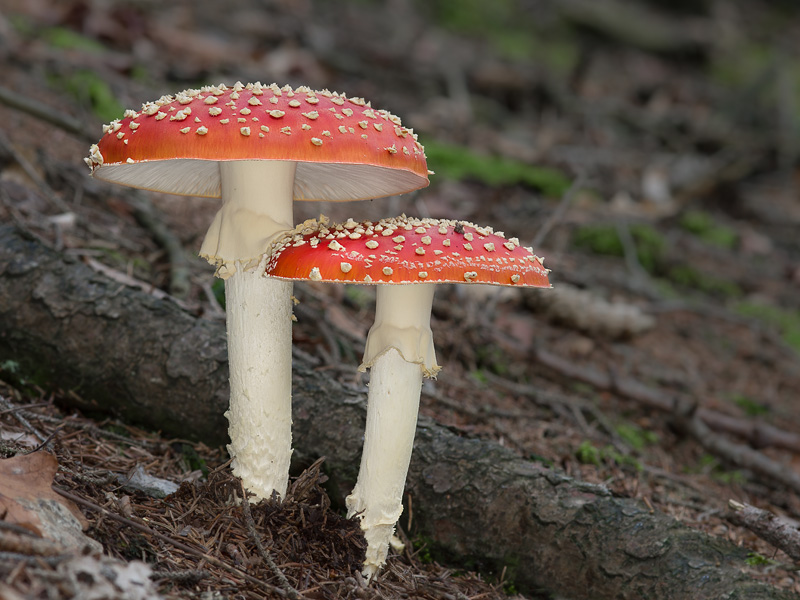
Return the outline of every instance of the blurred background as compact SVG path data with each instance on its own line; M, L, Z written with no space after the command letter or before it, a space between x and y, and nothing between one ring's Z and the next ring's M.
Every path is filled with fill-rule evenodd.
M611 371L662 392L687 396L699 406L743 423L764 422L800 435L800 87L800 4L794 0L205 0L0 0L0 220L21 224L59 249L79 253L148 286L171 292L197 314L220 319L220 286L213 283L213 269L194 256L219 201L131 192L90 179L82 159L101 134L101 125L160 96L208 84L258 81L340 91L391 111L418 134L434 173L429 188L404 196L357 203L296 205L296 222L324 213L338 220L407 215L461 219L502 230L546 257L555 289L542 294L442 287L434 309L434 332L444 373L427 387L422 411L468 435L481 435L582 479L607 483L618 493L645 498L686 523L741 542L756 543L719 516L719 498L757 499L777 511L800 519L800 503L782 484L762 486L752 473L670 425L670 413L590 376ZM364 383L354 372L373 313L372 290L297 285L300 300L295 340L307 353L325 355L331 375L358 386ZM141 212L159 215L186 255L170 254L146 226ZM789 472L800 467L796 449L761 448ZM544 392L566 400L566 405L541 400Z
M225 3L205 2L3 0L0 31L4 86L21 97L58 108L82 125L88 139L100 136L100 125L153 98L204 84L257 81L324 88L363 97L397 115L420 135L435 175L428 190L415 196L337 207L314 204L298 206L298 221L323 211L336 218L400 214L470 219L530 240L572 184L578 183L568 202L582 210L563 211L547 242L552 254L575 242L594 250L621 254L620 236L603 228L607 218L631 223L635 245L653 231L642 224L677 223L679 231L712 238L721 250L742 246L750 253L769 254L775 242L792 240L799 213L796 185L800 133L800 8L791 0L692 1L548 0L390 0L386 1L232 0ZM159 207L182 222L177 229L189 247L195 247L216 202L159 197ZM75 144L49 144L50 158L77 163L71 171L83 187L97 185L83 180ZM689 266L668 277L669 283L714 286ZM25 127L18 114L5 113L6 136L25 135ZM766 239L745 224L754 218L773 227Z

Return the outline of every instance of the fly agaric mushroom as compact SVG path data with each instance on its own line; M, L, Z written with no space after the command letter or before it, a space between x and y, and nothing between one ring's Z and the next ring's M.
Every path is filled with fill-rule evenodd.
M417 219L402 216L377 222L330 224L324 217L306 222L274 242L266 266L266 273L275 278L378 285L375 322L369 332L361 371L371 367L366 429L358 481L347 502L349 516L359 514L368 544L364 575L370 579L385 562L389 543L402 510L402 495L412 450L423 376L434 377L440 369L436 361L430 325L434 285L438 283L479 283L519 287L550 287L543 261L513 238L507 239L491 229L449 220Z
M217 267L217 274L225 280L231 396L228 420L233 469L256 498L270 498L273 491L285 496L291 451L291 283L265 278L259 264L272 239L293 227L292 199L340 201L376 198L411 191L429 184L425 153L412 130L404 128L397 116L373 108L362 99L301 87L238 83L231 87L221 85L186 91L144 104L141 111L126 111L123 118L104 127L104 135L86 160L96 178L129 186L176 194L222 198L222 205L204 239L200 254Z

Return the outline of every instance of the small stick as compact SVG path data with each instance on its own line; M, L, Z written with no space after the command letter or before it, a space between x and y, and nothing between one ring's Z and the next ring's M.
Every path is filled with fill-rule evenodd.
M65 548L61 545L44 538L34 537L9 530L0 530L0 551L31 556L41 556L50 557L66 554Z
M191 287L189 265L184 248L177 237L170 230L147 197L138 191L134 191L127 198L134 209L135 219L151 233L154 239L168 254L170 267L170 276L169 291L172 296L184 300L188 295Z
M37 437L42 444L45 444L49 438L40 433L35 427L33 427L29 421L17 411L13 410L15 408L10 401L1 395L0 396L0 406L2 406L31 433Z
M796 525L768 511L732 499L727 503L734 512L729 516L729 520L750 530L762 539L783 551L795 561L800 561L800 533Z
M790 488L796 493L800 493L800 475L762 453L746 445L733 442L720 435L713 432L696 413L694 406L687 403L683 407L678 400L673 414L675 422L679 429L690 435L707 451L741 468L747 469Z
M570 186L564 193L558 206L536 233L531 243L531 247L538 249L550 231L556 223L562 220L576 193L583 185L586 178L584 173L579 173L576 178Z
M30 555L13 552L0 551L0 562L7 561L17 565L28 564L41 566L41 562L54 567L72 556L71 554L61 554L52 556Z
M53 108L40 103L29 97L24 96L0 85L0 102L16 110L29 114L29 115L58 127L65 131L86 141L92 141L85 125L72 117Z
M153 571L150 576L150 580L155 580L164 579L186 585L195 585L202 580L207 578L211 575L208 571L201 569L192 569L194 570L178 571Z
M48 200L64 213L68 213L72 212L70 208L53 190L42 177L40 177L36 170L24 156L17 151L9 139L0 131L0 147L5 148L24 171L28 177L32 180Z
M286 591L287 596L292 600L299 600L300 596L299 592L291 585L285 575L271 557L262 544L254 522L247 497L247 492L242 481L240 482L243 496L242 503L242 507L249 532L254 541L261 556L280 583L282 588Z

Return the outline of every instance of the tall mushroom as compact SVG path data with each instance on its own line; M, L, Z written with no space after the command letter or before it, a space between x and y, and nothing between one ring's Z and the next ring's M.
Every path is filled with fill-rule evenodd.
M411 456L423 376L435 376L440 369L436 360L430 325L434 285L438 283L479 283L519 287L550 287L543 261L513 238L507 239L491 229L454 221L401 217L376 222L330 224L324 219L308 221L273 243L266 269L268 275L282 279L377 284L376 317L368 335L362 369L371 368L366 429L358 482L347 500L349 516L359 514L368 544L364 573L370 579L385 562L391 537L402 510L402 493Z
M404 128L398 118L385 111L375 109L362 99L301 87L237 83L188 90L144 104L141 111L126 111L123 118L104 127L104 135L85 160L96 178L144 189L176 194L222 198L222 205L204 239L199 253L217 267L217 274L225 279L231 395L228 419L233 470L256 498L271 497L273 491L285 496L291 450L291 283L263 277L262 256L275 236L293 227L292 199L340 201L376 198L411 191L429 184L424 150L411 130Z

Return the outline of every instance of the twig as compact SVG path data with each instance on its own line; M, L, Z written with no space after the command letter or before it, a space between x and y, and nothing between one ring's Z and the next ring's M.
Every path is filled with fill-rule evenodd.
M282 597L286 597L286 592L279 588L250 575L222 561L211 555L196 549L170 537L132 520L112 512L107 509L92 502L56 486L51 486L54 491L78 504L82 505L107 517L165 542L186 553L201 559L214 566L234 574L250 582Z
M7 210L11 218L11 221L24 237L35 240L47 248L53 250L54 248L50 242L34 232L30 230L22 217L4 187L0 185L0 201Z
M286 591L287 596L292 600L298 600L300 596L299 592L291 585L286 577L264 547L256 528L254 520L251 513L247 496L247 491L244 486L243 482L240 482L243 496L241 504L248 530L261 556L280 583L282 588Z
M202 569L194 569L182 571L153 571L150 575L150 580L167 580L184 585L195 585L204 579L208 578L211 574L207 571Z
M693 410L686 402L683 406L676 401L676 408L674 412L676 424L682 430L690 435L707 451L737 466L754 472L789 487L796 493L800 493L800 476L792 470L768 457L764 454L745 445L735 443L713 432Z
M82 123L72 117L53 108L45 105L29 97L24 96L0 85L0 102L14 109L56 126L67 132L91 143L92 139L88 132L88 128Z
M12 410L14 407L11 402L1 395L0 396L0 405L10 412L11 415L31 433L37 437L41 443L45 443L49 438L41 433L34 427L31 424L20 412Z
M46 402L41 402L30 404L24 406L7 409L0 411L0 416L11 413L15 412L19 412L29 418L35 418L39 416L37 413L34 413L29 409L42 407L51 406L51 402L45 401ZM54 419L54 422L61 422L63 419Z
M30 450L30 453L36 452L46 447L48 450L52 450L52 441L55 436L61 432L61 426L58 426L50 433L47 436L39 445Z
M172 296L182 299L186 298L190 289L190 281L188 263L185 251L180 241L169 229L148 198L137 190L127 196L130 203L134 210L134 215L139 224L149 231L157 243L167 252L170 268L170 278L169 291Z
M650 407L666 412L673 412L675 401L673 397L657 389L649 387L637 381L619 376L618 374L601 372L587 365L579 365L564 359L546 350L539 348L534 351L534 357L539 363L562 376L575 381L580 381L596 388L612 392ZM771 425L750 419L744 420L709 409L698 408L696 414L706 424L714 430L733 434L742 437L757 447L777 447L800 453L800 436L793 433L781 430Z
M539 248L550 231L558 222L562 220L574 197L577 192L583 185L586 178L584 173L580 172L570 186L563 195L557 208L549 217L539 229L535 235L531 243L531 247L535 249Z
M713 411L698 409L696 404L658 391L631 380L623 380L612 373L604 374L585 366L577 366L543 350L539 349L535 351L536 359L541 363L573 378L601 389L605 389L671 413L675 418L677 426L697 441L705 450L742 468L748 469L775 482L783 484L800 493L800 476L760 452L742 444L738 444L726 439L712 431L709 426L729 425L732 419Z
M648 312L658 314L673 312L690 312L706 318L719 320L731 324L749 328L778 349L786 356L792 360L796 360L798 353L796 349L782 339L781 335L773 329L755 318L732 313L722 308L718 305L702 304L680 300L670 300L661 302L648 308ZM658 300L660 298L652 298Z
M30 536L14 532L15 531L0 530L0 550L18 554L38 556L55 556L65 554L66 552L65 548L61 545L44 538Z
M650 283L650 279L648 274L639 260L637 246L629 227L627 223L617 221L615 224L616 231L622 245L624 258L627 268L630 274L635 280L638 286L647 285L649 292L654 293L655 289Z
M158 300L169 300L184 309L190 311L191 307L184 301L171 295L159 288L153 285L130 276L104 264L86 255L82 255L84 263L93 270L104 275L113 280L118 282L124 286L135 288L151 295ZM81 254L77 252L73 254Z
M31 420L36 420L69 428L92 432L97 435L114 441L131 445L144 447L151 446L158 446L161 442L144 439L137 439L106 430L91 421L83 422L77 421L69 417L55 417L48 415L35 412L29 409L40 407L51 406L51 402L42 402L37 404L33 404L2 411L0 411L0 415L8 413L16 412Z
M0 146L6 149L17 163L24 170L26 174L35 184L50 202L56 206L61 211L65 213L73 212L69 207L52 189L39 175L27 159L17 151L11 142L4 133L0 130Z
M483 374L491 384L504 388L511 393L520 395L531 399L535 404L553 409L557 407L574 407L591 415L596 421L617 444L619 440L615 430L602 413L592 404L574 396L558 394L537 388L532 385L515 382L487 372Z
M800 532L795 524L779 517L771 512L730 499L728 505L734 512L729 516L729 520L750 530L759 537L781 550L796 561L800 561Z

